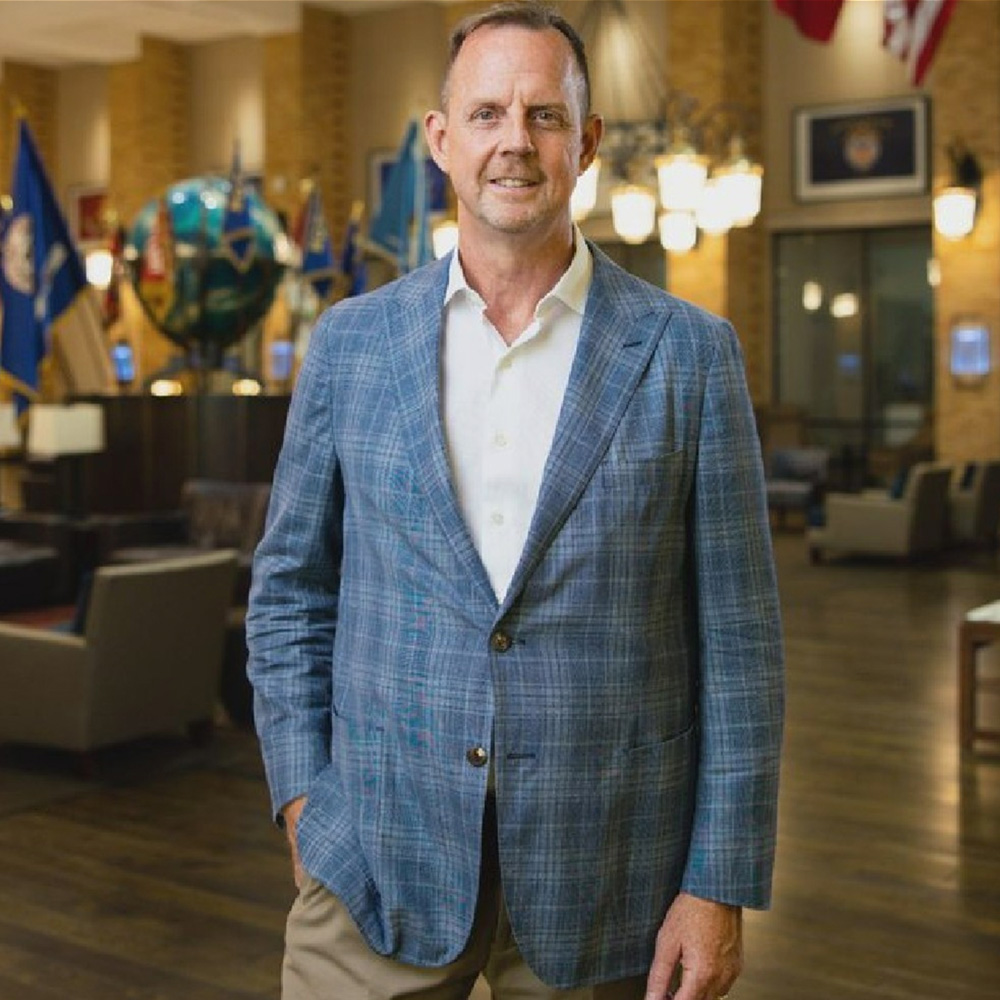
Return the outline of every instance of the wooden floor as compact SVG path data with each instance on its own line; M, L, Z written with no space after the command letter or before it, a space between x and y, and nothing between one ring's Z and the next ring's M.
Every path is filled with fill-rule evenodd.
M979 1000L1000 997L1000 752L983 753L961 760L956 748L955 625L967 608L1000 598L1000 574L989 561L957 567L913 568L873 563L809 566L802 536L780 533L776 539L784 603L788 665L788 717L774 909L747 917L747 967L733 1000ZM39 787L42 801L0 802L0 1000L224 1000L276 997L283 922L291 891L283 843L268 821L267 801L251 735L226 730L208 752L164 744L108 759L104 777L86 787L74 780L58 757L3 757L0 788Z

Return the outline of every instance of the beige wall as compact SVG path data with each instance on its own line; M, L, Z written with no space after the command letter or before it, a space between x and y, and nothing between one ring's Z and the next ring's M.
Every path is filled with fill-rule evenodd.
M108 105L108 73L104 66L84 66L65 70L57 74L57 116L59 123L57 139L59 174L53 180L56 190L65 197L69 188L81 185L94 186L107 184L110 167L110 131Z
M832 42L823 45L801 37L791 19L772 12L764 18L764 162L765 166L763 224L772 230L867 226L929 221L930 196L885 198L805 204L794 201L792 177L792 113L797 107L874 99L913 94L902 62L882 49L882 5L872 0L848 0L841 12Z
M438 95L446 58L446 8L438 4L415 2L402 7L352 18L352 53L349 89L353 140L349 179L352 198L367 201L369 194L368 178L369 154L373 151L391 151L397 147L410 117L422 119L425 111L438 106Z
M216 172L228 173L232 157L234 139L239 141L243 170L250 172L262 171L264 159L263 68L263 42L257 38L239 38L193 46L191 52L191 88L190 99L191 145L190 166L194 175Z

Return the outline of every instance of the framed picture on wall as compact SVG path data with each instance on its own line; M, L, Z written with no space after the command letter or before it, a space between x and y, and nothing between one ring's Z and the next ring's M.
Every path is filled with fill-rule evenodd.
M67 199L67 220L71 235L77 244L85 247L104 241L107 235L105 214L107 206L107 189L100 186L80 186L69 187Z
M793 113L794 197L805 202L920 195L928 190L929 178L928 108L926 97L914 96L858 103L798 108Z

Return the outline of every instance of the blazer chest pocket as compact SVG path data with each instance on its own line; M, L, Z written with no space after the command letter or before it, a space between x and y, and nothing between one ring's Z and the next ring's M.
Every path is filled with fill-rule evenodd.
M600 465L598 479L602 489L617 491L632 491L656 488L667 490L675 488L683 476L685 452L682 448L671 452L644 455L638 452L624 452L610 453Z

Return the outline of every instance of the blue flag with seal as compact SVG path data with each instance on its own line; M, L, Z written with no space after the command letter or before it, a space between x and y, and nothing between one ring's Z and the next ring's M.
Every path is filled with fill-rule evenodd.
M19 413L38 395L40 363L52 352L57 352L68 389L76 394L109 392L113 382L111 363L105 347L97 302L86 278L84 266L71 239L66 221L55 197L26 120L20 119L11 190L12 203L3 227L0 293L3 305L3 321L0 336L0 378L13 392Z
M381 202L370 226L369 241L376 248L392 258L401 274L430 261L433 257L428 227L426 158L416 119L408 123L404 136L381 193Z
M246 184L241 165L239 142L235 143L229 181L230 187L223 219L221 240L223 249L226 255L240 273L245 273L252 263L255 251L255 232L251 215L249 202L246 196Z
M300 272L301 278L311 284L316 294L321 300L325 300L331 293L336 273L333 247L327 224L324 217L319 187L313 184L309 192L304 211L304 216L298 228L302 257Z

